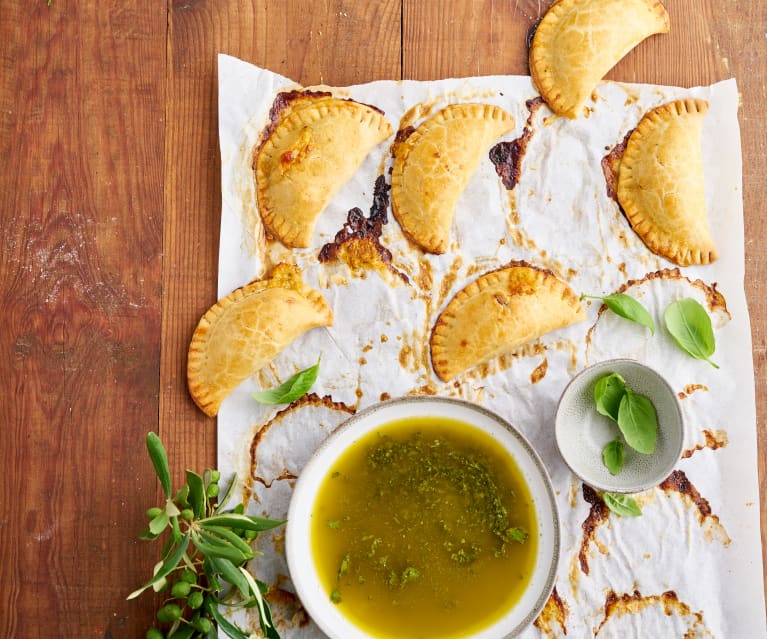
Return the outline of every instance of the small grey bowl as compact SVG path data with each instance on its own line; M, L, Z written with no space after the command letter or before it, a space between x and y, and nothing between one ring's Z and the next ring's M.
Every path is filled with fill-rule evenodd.
M555 437L562 457L571 470L586 483L598 490L619 493L637 493L656 486L669 475L681 456L684 437L684 423L676 395L666 380L652 368L631 359L613 359L601 362L582 370L567 385L559 401L555 419ZM621 433L616 423L597 412L594 397L594 388L598 379L611 373L617 373L623 377L627 386L651 400L657 412L658 430L655 451L650 455L641 454L625 444L623 469L616 475L611 475L602 460L602 451L605 445Z

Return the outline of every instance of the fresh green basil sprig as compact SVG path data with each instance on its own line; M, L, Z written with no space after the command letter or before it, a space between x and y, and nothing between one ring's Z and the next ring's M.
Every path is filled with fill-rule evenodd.
M616 293L606 296L594 296L581 294L580 300L589 299L598 299L603 303L614 313L628 320L645 326L651 330L652 335L655 331L655 324L653 318L644 306L634 298L624 293Z
M277 404L290 403L300 398L308 392L316 380L319 369L320 359L318 358L317 363L310 367L302 370L292 376L282 384L275 388L252 393L252 397L260 403L267 404Z
M138 537L151 541L165 538L161 553L162 559L156 565L151 579L129 595L129 600L150 589L168 594L156 616L161 626L152 628L145 634L148 639L214 639L218 636L216 627L232 639L248 639L249 635L224 617L219 610L219 605L235 608L257 608L262 634L266 639L280 639L272 620L269 606L264 596L269 587L255 579L245 566L256 554L250 545L259 533L280 526L283 522L244 514L242 503L229 510L224 509L236 484L236 475L232 479L224 496L219 499L220 472L216 470L206 470L202 476L187 469L185 484L173 495L166 451L158 436L150 431L146 440L148 452L166 498L164 505L148 509L149 525Z
M617 493L603 492L602 499L606 506L612 511L621 516L641 516L642 512L635 499L629 495Z
M612 475L616 475L622 470L624 462L624 446L623 441L619 438L616 439L608 443L603 449L602 454L603 462L604 464Z
M616 373L611 373L598 379L594 388L594 398L597 411L615 421L627 444L642 454L653 454L657 438L657 415L651 400L627 387L622 376ZM619 438L608 443L602 451L603 462L611 474L617 475L623 467L623 443Z
M664 311L664 321L667 329L678 346L692 357L704 360L716 368L720 367L709 358L715 352L715 340L710 317L701 304L692 298L683 298L670 304Z

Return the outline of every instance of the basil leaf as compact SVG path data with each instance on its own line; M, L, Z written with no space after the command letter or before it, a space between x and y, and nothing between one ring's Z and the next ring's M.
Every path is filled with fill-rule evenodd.
M167 498L171 497L171 483L170 474L166 452L160 438L153 432L148 432L146 440L146 444L153 466Z
M602 499L606 506L612 511L621 516L641 516L642 512L634 498L629 495L606 492L602 494Z
M705 360L716 368L720 367L708 358L715 352L715 340L710 317L701 304L691 298L684 298L670 304L664 311L664 321L667 329L678 346L692 357Z
M628 320L645 326L650 329L653 336L655 331L655 324L653 318L644 306L634 298L624 293L615 293L604 297L598 296L581 295L581 300L585 298L598 299L602 301L612 312Z
M657 435L657 416L652 402L646 397L627 388L620 404L617 423L628 445L639 452L645 454L650 454L654 452Z
M617 422L620 403L625 393L625 381L618 373L612 373L601 378L597 381L594 390L594 397L597 411L602 414Z
M622 469L624 462L624 447L623 442L619 439L615 439L607 444L603 449L602 454L603 463L612 475L617 475Z
M286 382L275 388L253 393L252 397L260 403L267 404L280 404L293 402L307 393L316 380L318 373L320 360L318 359L317 363L310 367L300 371L291 377Z

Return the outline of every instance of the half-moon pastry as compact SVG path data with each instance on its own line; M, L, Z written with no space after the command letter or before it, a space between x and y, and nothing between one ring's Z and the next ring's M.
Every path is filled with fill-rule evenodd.
M605 74L625 55L643 40L652 34L669 32L669 16L659 0L559 0L548 11L539 24L532 40L529 55L530 73L535 84L544 99L555 113L572 118L577 117L581 108Z
M323 296L303 283L298 267L278 263L269 279L254 281L234 291L217 302L201 318L193 334L188 353L187 376L190 393L196 404L209 416L216 415L223 399L243 381L267 364L302 333L314 327L331 325L333 321L332 311Z
M497 106L482 104L455 104L446 107L424 122L404 140L395 144L391 191L393 212L405 234L427 252L441 254L447 249L455 206L485 152L497 138L514 128L514 117Z
M328 94L306 92L288 102L279 115L276 123L269 127L254 160L258 206L266 229L288 247L306 247L310 245L317 218L336 194L351 178L361 163L374 147L393 134L392 126L377 108L350 100L335 98Z
M430 344L432 363L435 371L442 381L449 381L459 374L481 363L508 352L549 332L585 319L585 314L578 297L569 287L548 271L522 262L513 262L508 266L484 274L456 294L439 316L432 331Z
M706 264L716 261L718 254L707 223L705 202L704 175L700 137L702 123L709 104L701 99L683 99L666 104L647 112L631 135L620 163L617 192L618 200L634 230L651 251L679 265Z

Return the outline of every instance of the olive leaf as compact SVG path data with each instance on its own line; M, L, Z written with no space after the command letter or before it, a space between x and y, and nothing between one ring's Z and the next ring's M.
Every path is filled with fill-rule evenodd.
M605 492L602 495L602 499L606 506L612 511L621 516L641 516L642 512L635 499L629 495Z
M212 602L206 606L206 610L214 619L219 627L219 629L224 631L231 639L249 639L249 635L244 633L243 631L233 624L220 613L215 602Z
M310 367L302 370L292 376L282 384L275 388L253 393L252 397L260 403L267 404L277 404L290 403L301 397L307 393L316 380L319 369L320 359L318 358L317 363Z
M614 313L630 321L643 325L650 329L653 336L655 331L655 324L653 318L644 306L634 298L624 293L615 293L607 296L592 296L581 293L580 300L587 299L599 299Z
M615 439L607 444L603 449L602 454L603 463L612 475L616 475L622 470L624 461L624 447L623 442L619 439Z
M149 522L149 531L154 535L158 535L167 527L170 522L169 514L164 510L163 510Z
M684 298L670 304L664 311L664 321L667 329L678 346L692 357L705 360L713 366L718 369L720 367L709 358L715 352L715 340L710 317L701 304L692 298Z
M191 533L187 532L182 541L178 544L173 553L168 556L162 564L160 568L154 575L152 579L141 587L130 594L127 598L129 600L135 598L145 590L171 573L177 567L186 551L190 541Z
M618 413L621 400L625 392L625 381L618 373L611 373L600 378L597 382L594 389L594 397L597 410L600 414L607 416L617 423L618 419Z
M187 484L189 488L188 500L190 505L193 510L195 517L199 518L204 516L206 507L206 499L204 486L202 476L187 469L186 474Z
M228 510L223 510L226 501L232 494L236 479L232 477L225 495L220 499L220 471L207 469L202 475L186 470L186 484L171 498L167 456L158 436L150 434L147 438L147 446L158 476L168 497L162 507L155 506L145 510L150 525L139 534L142 539L153 540L164 539L160 556L164 558L155 565L151 580L128 596L134 598L149 588L159 592L169 589L171 596L157 614L157 620L167 627L159 633L167 637L215 639L218 635L246 639L250 636L223 617L218 610L219 604L236 609L258 608L257 614L264 639L279 639L279 634L273 625L268 603L263 597L267 588L258 584L243 567L257 555L249 543L263 530L268 530L285 523L244 514L245 507L243 502ZM225 588L225 581L233 588Z
M146 439L146 444L150 458L154 467L155 471L167 498L171 497L171 481L166 451L159 437L153 432L149 432Z
M651 401L646 397L633 391L627 387L621 400L618 415L618 425L628 445L643 454L650 454L654 452L657 435L657 417L655 409Z
M285 520L275 520L267 519L255 516L232 513L226 513L224 514L216 515L202 519L198 522L201 526L210 525L228 526L245 530L252 530L258 532L266 531L284 524Z

